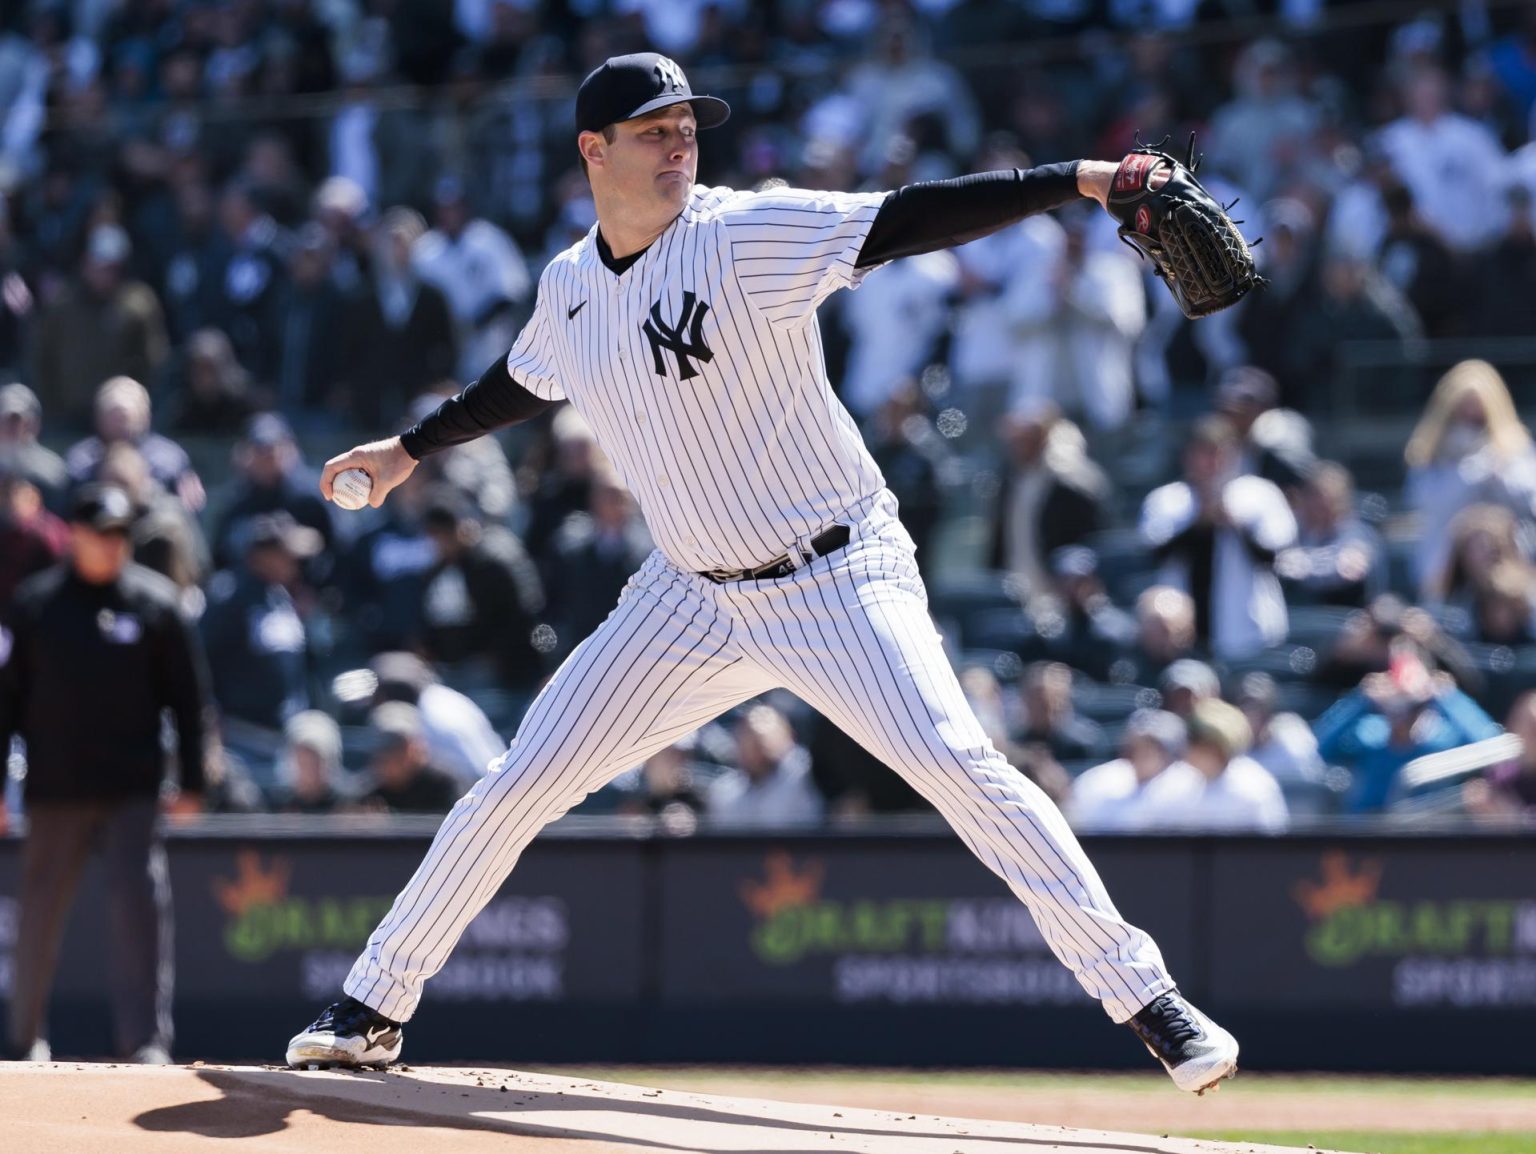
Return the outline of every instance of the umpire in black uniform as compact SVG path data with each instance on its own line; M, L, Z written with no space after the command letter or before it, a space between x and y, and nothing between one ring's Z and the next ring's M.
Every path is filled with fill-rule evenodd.
M7 1041L15 1057L47 1059L46 1010L61 938L86 860L96 848L105 853L110 915L110 981L119 1056L141 1062L169 1062L172 977L170 892L165 853L156 831L166 765L161 739L162 710L171 711L179 741L181 792L172 798L171 809L195 811L202 790L207 684L202 655L172 582L130 561L132 502L120 488L90 486L80 491L70 510L71 554L65 561L30 578L18 589L7 660L0 667L0 753L15 734L25 740L28 766L23 795L29 824L23 854L19 924Z

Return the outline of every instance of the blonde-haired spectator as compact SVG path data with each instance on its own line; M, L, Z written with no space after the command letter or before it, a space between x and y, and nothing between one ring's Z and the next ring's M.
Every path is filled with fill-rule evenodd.
M1467 506L1482 503L1505 506L1525 523L1536 519L1536 454L1530 434L1519 419L1506 384L1496 368L1484 360L1458 362L1440 379L1404 451L1408 471L1404 497L1418 516L1419 544L1414 558L1415 576L1422 597L1433 599L1444 594L1437 581L1447 565L1453 521Z

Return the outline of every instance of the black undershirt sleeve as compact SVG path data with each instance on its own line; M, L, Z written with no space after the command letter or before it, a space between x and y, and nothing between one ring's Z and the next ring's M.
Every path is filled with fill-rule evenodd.
M1078 160L1027 169L1007 169L903 186L889 194L881 206L862 247L855 267L866 268L891 260L955 246L986 236L1031 215L1056 208L1080 198L1076 179Z
M856 264L861 268L960 244L988 235L1027 216L1077 200L1076 161L1024 169L1010 169L906 186L891 193L880 208ZM476 438L496 429L528 420L555 405L528 392L513 380L500 358L478 380L401 436L404 449L415 459Z
M456 396L445 401L432 413L401 435L402 448L414 459L419 460L428 455L472 440L497 429L526 421L548 410L558 403L538 397L517 383L509 373L505 357L500 357L473 383Z

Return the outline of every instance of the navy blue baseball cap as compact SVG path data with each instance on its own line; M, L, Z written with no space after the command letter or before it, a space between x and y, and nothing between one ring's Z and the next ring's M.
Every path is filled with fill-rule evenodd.
M132 502L125 490L111 485L89 484L79 489L70 505L69 522L84 525L100 533L127 533L135 520Z
M576 101L576 123L578 131L600 131L608 125L634 119L661 108L680 103L691 103L698 129L712 128L725 122L730 113L729 105L719 98L694 94L682 69L671 59L656 53L638 53L610 58L586 77L579 88Z

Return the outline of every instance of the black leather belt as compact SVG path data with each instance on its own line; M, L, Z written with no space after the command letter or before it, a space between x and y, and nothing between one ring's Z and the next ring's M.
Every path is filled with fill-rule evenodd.
M699 573L704 577L718 584L749 580L774 579L788 575L800 566L792 564L787 554L754 569L725 570L721 569ZM802 564L845 547L851 539L850 526L843 524L835 524L809 540L811 554L803 554Z

